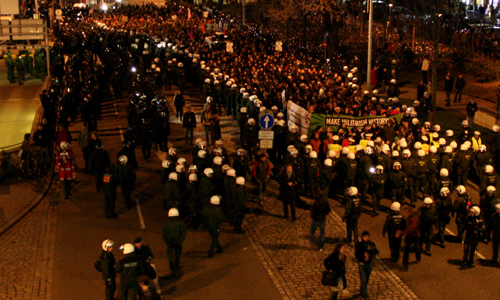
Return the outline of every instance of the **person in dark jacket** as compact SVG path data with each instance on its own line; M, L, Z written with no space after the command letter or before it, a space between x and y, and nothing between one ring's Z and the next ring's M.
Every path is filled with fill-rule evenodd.
M325 240L326 216L330 213L331 209L328 202L327 195L325 195L320 190L317 194L317 198L313 205L311 209L311 217L312 219L310 228L311 238L312 242L317 246L318 246L317 250L323 251ZM316 239L315 232L318 227L320 231L320 237L319 241Z
M117 197L117 193L118 181L116 174L116 169L114 165L107 165L105 173L102 180L102 192L105 198L105 218L113 218L117 217L115 209L115 202Z
M211 237L211 243L208 254L209 259L213 257L214 253L222 253L223 249L218 239L220 234L219 226L224 220L224 216L220 207L220 196L215 195L210 198L210 204L206 206L203 210L202 215L202 221L204 225L207 229ZM217 250L214 252L215 248Z
M181 123L183 120L183 109L185 105L185 100L180 90L178 90L175 92L174 99L174 104L176 111L176 118L180 119Z
M292 165L287 165L285 169L280 176L278 181L280 185L280 197L283 202L284 217L288 219L288 205L290 205L292 218L292 222L296 220L296 209L295 211L296 203L296 187L298 183L298 178L297 174L293 170Z
M120 288L122 292L121 300L136 299L138 292L138 285L137 280L139 276L145 273L144 267L140 258L135 254L135 250L133 244L128 243L122 246L124 256L116 263L114 268L116 272L121 274L120 281Z
M333 293L331 297L332 300L337 300L339 292L341 292L344 294L348 294L347 288L346 269L346 257L345 253L346 249L346 245L343 243L339 243L335 245L334 251L324 260L324 265L327 271L331 272L338 277L338 285L332 287Z
M96 149L92 153L90 157L90 169L93 174L95 178L96 187L96 191L99 193L101 190L103 183L103 175L107 172L107 168L110 164L110 160L108 152L104 149L102 144L99 140L95 145Z
M462 74L461 73L455 83L455 92L454 103L461 102L462 96L463 91L466 85L466 80L464 79Z
M194 127L195 129L197 124L196 121L196 117L194 112L192 112L191 107L187 105L186 110L187 110L184 114L184 116L182 120L185 133L185 145L192 145L193 143L193 135Z
M396 262L399 260L400 251L402 239L401 237L396 237L396 232L405 230L406 226L406 221L400 213L400 209L401 205L399 202L393 202L391 206L391 212L386 218L383 229L382 234L384 238L387 232L388 234L389 244L391 255L391 261Z
M136 177L135 171L132 165L128 164L128 159L125 155L119 157L120 164L117 170L117 175L121 188L122 194L124 198L126 207L129 209L132 207L132 203L131 196L135 185Z
M344 242L351 243L352 241L352 237L354 234L354 242L357 243L358 241L358 220L360 216L361 212L361 200L358 193L358 189L354 186L348 187L347 198L347 203L345 213L344 211L343 221L346 222L347 237Z
M187 229L185 224L179 217L179 211L175 208L171 208L168 213L169 219L164 225L162 229L162 238L165 243L167 247L167 254L169 261L169 268L170 266L172 276L176 276L176 272L180 269L180 263L182 251L182 245L187 235Z
M172 208L179 208L179 204L182 200L182 196L180 192L178 180L178 174L175 172L170 172L168 181L164 184L163 193L163 206L166 211Z
M433 206L433 201L431 197L426 197L423 202L424 205L419 209L419 217L421 232L421 241L423 245L425 242L425 254L431 257L431 251L430 253L431 245L432 241L433 241L435 225L437 224L437 214L435 209Z
M234 219L234 228L236 233L244 233L244 232L241 226L244 219L244 215L246 210L246 203L247 195L245 185L245 178L239 176L236 180L236 184L231 192L232 202L234 209L235 218Z
M370 239L370 235L368 231L364 231L362 234L362 241L356 244L355 251L355 255L358 261L361 285L361 297L368 298L367 288L370 276L372 269L372 262L373 260L379 252L374 243Z
M496 204L494 207L495 211L490 220L489 228L487 229L491 232L492 246L492 253L493 251L492 259L492 263L498 263L497 258L498 260L498 253L500 242L500 204Z
M450 106L451 99L450 98L451 92L453 91L454 83L454 77L448 72L445 78L444 85L444 89L446 93L446 106ZM456 98L455 101L456 103Z
M107 239L102 244L102 248L103 250L99 258L101 264L102 270L102 277L105 282L105 300L114 300L114 294L116 290L116 273L114 267L116 263L115 258L112 252L115 244L114 241Z
M481 233L484 232L484 224L480 216L481 211L478 206L472 206L467 217L464 222L464 252L462 265L465 267L471 267L474 263L474 259L475 253L480 237Z
M466 111L468 116L468 123L470 127L472 127L474 123L474 116L478 109L477 103L472 99L471 99L467 105L466 107Z

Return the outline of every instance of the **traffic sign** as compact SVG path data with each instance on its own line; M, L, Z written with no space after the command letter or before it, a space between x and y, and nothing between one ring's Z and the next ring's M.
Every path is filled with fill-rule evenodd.
M274 117L268 114L264 114L260 119L259 123L261 128L265 129L269 129L273 127L274 123Z
M263 149L272 149L273 147L273 140L266 139L262 139L261 141L260 139L260 148Z
M264 139L267 140L267 139L272 140L274 139L274 131L268 131L260 130L258 134L258 138L262 140Z

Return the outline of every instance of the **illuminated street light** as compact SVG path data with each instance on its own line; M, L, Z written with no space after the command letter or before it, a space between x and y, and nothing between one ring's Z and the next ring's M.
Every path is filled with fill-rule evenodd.
M102 4L101 9L103 11L107 11L108 7L107 4L103 3L105 4Z

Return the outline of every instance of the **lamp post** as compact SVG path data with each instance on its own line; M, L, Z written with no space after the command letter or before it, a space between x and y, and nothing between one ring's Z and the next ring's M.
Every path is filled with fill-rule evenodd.
M392 16L392 11L393 3L390 3L388 4L389 8L389 19L387 25L388 30L390 27Z
M372 38L373 8L373 0L369 0L368 2L369 8L368 6L369 12L369 18L368 39L368 43L367 64L367 84L370 95L372 91L371 80L372 56Z

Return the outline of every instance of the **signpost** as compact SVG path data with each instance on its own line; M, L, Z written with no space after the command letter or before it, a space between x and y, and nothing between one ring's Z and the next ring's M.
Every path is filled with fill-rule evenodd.
M269 114L265 114L260 117L259 122L260 127L264 130L259 131L260 148L263 149L272 149L273 147L274 131L270 130L274 125L274 117Z

